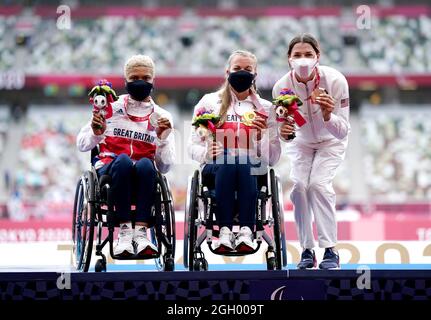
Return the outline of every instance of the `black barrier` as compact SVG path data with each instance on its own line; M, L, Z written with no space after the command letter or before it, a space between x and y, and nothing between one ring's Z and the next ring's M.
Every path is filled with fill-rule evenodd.
M367 274L358 273L354 270L281 270L279 271L222 271L200 272L127 272L97 273L66 273L42 272L0 273L0 300L106 300L209 301L225 301L318 300L431 300L431 270L372 270Z

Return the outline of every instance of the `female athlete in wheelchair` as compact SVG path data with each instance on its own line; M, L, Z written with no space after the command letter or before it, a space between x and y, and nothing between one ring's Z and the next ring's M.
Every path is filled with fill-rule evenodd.
M194 112L194 125L202 114L204 119L214 118L217 124L207 123L214 134L207 134L210 130L201 126L192 131L189 146L189 155L201 164L201 172L195 171L194 176L190 178L185 215L184 266L190 270L208 270L208 265L200 246L206 240L211 253L225 255L243 255L258 252L263 238L269 245L266 253L268 269L281 269L282 265L286 265L286 254L282 205L281 186L272 168L268 176L268 166L274 165L279 159L281 150L277 129L275 111L272 103L261 98L257 95L255 83L257 60L254 54L246 51L235 51L230 56L226 73L226 81L219 91L205 95L196 106ZM272 203L270 216L266 211L266 203L270 198ZM265 232L273 226L273 239ZM239 226L239 232L234 232L234 226ZM213 245L213 236L219 238Z
M117 97L107 82L102 82L90 92L94 107L92 120L82 128L77 137L77 146L81 152L92 151L92 170L86 172L78 183L75 201L73 227L74 253L77 268L87 272L90 264L94 229L97 225L97 236L96 255L101 256L95 267L95 271L106 271L106 259L102 252L103 247L109 242L110 254L114 259L144 259L155 258L159 269L170 271L174 269L175 235L175 225L172 199L167 180L162 174L167 172L174 161L175 155L172 127L172 118L170 113L156 105L150 96L153 86L155 67L151 57L136 54L125 63L124 72L128 94ZM103 242L101 229L108 226L109 235ZM114 227L119 226L118 240L113 244ZM147 231L151 231L151 241L148 237Z

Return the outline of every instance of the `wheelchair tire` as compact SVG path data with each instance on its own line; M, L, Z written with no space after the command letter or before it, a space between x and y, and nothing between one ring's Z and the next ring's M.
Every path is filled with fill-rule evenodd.
M281 233L281 223L284 219L282 221L281 214L282 212L280 206L278 186L277 177L276 179L275 173L272 168L270 171L271 194L272 208L272 214L274 221L274 235L275 249L276 269L281 271L282 267L282 251L285 246L284 242L285 240Z
M184 228L184 250L183 254L184 258L184 267L189 269L190 271L194 271L194 249L196 241L197 232L198 232L195 222L198 216L198 202L199 180L199 172L200 171L196 170L189 184L189 192L188 196L186 200L185 215Z
M285 230L284 209L284 204L283 197L282 188L280 180L278 176L276 176L278 191L279 208L280 208L279 214L280 226L281 242L282 264L283 268L287 266L287 254L286 239Z
M171 231L170 238L171 238L172 250L172 258L176 257L175 256L176 246L176 229L175 212L173 198L169 185L169 184L165 176L163 176L163 178L168 197L170 199L170 203L169 207L170 215L169 223Z
M157 183L158 183L160 187L161 197L162 203L169 201L169 205L163 205L161 214L163 215L163 219L165 223L161 227L163 235L159 235L158 239L153 227L151 230L153 242L158 248L160 253L159 257L155 258L155 262L158 270L161 271L174 271L175 241L176 243L175 220L175 215L172 196L168 187L168 183L165 177L160 174L157 179ZM159 240L160 236L165 237L172 246L172 253L170 254L166 253L167 249L164 245L162 241ZM156 243L153 239L157 239Z
M74 204L72 228L73 242L73 259L74 265L78 271L88 272L91 260L93 245L95 217L95 179L93 173L90 171L86 171L79 181L77 185Z

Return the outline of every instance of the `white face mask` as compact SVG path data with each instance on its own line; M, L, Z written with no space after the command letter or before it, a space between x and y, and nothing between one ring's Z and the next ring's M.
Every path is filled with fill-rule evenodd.
M303 79L309 78L318 63L317 58L300 58L298 59L290 59L291 65L296 74L297 74Z

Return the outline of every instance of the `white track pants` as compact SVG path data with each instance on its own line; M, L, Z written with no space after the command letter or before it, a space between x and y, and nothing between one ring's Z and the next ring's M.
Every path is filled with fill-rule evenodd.
M298 235L301 247L310 249L314 247L314 241L312 225L312 216L314 213L314 219L317 227L319 247L326 248L335 246L337 241L337 225L335 213L336 196L332 185L337 169L345 157L345 144L340 141L322 146L317 149L304 145L293 140L288 146L287 153L291 163L291 171L290 176L294 184L291 194L291 199L294 206L294 213Z

